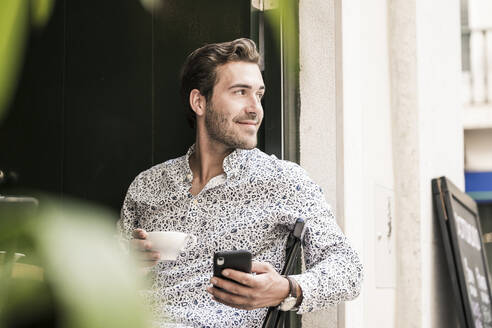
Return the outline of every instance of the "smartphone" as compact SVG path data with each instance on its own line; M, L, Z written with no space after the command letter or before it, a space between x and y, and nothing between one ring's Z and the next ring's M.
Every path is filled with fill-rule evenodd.
M213 275L223 279L228 279L222 276L221 271L228 268L248 273L251 273L251 268L252 256L250 252L246 250L234 250L232 251L226 251L218 252L214 253L213 266Z

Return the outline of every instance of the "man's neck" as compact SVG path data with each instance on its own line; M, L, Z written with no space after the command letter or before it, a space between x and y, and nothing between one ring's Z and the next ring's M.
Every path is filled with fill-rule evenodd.
M198 137L195 144L195 149L189 160L190 169L193 171L193 180L196 181L203 186L211 179L216 176L224 173L223 166L223 160L235 149L228 148L224 145L209 141L200 140Z

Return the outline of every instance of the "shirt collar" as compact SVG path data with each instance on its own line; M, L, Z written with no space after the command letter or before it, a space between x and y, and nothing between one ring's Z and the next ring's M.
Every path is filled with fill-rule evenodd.
M194 151L195 149L195 144L193 144L188 150L185 157L184 166L184 181L190 183L191 183L193 178L193 174L191 169L189 165L189 158Z
M230 154L224 158L223 164L223 168L228 178L237 177L240 170L244 168L243 162L245 161L248 150L242 149L237 148ZM193 178L193 174L189 164L189 159L191 155L195 150L195 144L193 144L188 150L186 154L184 163L185 169L185 175L184 180L191 183Z

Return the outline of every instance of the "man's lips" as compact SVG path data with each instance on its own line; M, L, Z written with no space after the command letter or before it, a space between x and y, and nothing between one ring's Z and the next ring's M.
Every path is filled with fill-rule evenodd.
M236 123L246 125L251 125L256 126L258 122L254 121L241 121Z

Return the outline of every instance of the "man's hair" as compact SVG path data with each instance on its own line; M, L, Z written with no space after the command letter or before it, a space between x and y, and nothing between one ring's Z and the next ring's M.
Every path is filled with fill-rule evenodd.
M194 89L198 89L202 95L206 97L207 104L211 100L213 93L213 88L217 81L217 68L220 66L230 62L247 62L259 64L260 56L253 41L246 38L241 38L230 42L216 43L208 44L192 52L187 58L183 66L181 73L181 94L185 107L186 117L189 124L192 128L196 128L196 116L190 105L189 96L190 92Z

